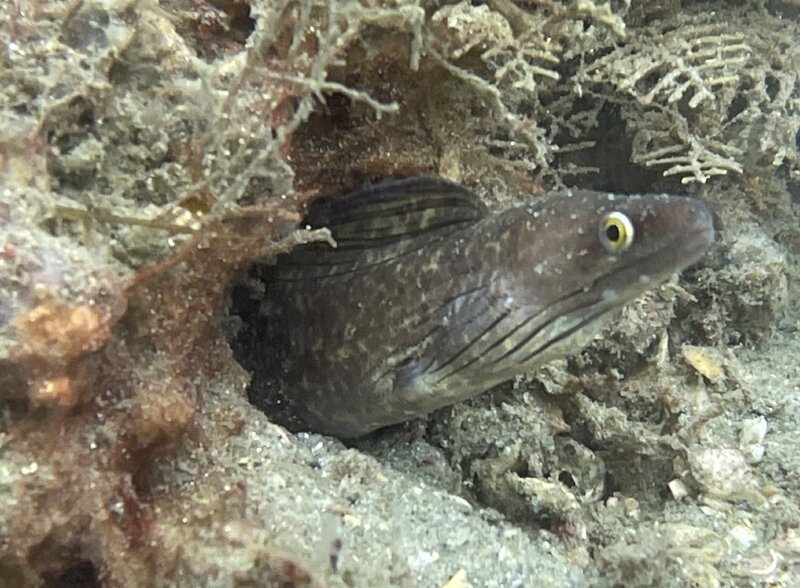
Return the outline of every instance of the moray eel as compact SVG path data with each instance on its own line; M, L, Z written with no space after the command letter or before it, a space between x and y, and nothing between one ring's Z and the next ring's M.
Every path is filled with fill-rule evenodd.
M302 428L343 437L354 437L462 401L546 362L578 351L596 335L613 311L697 260L714 240L712 216L701 200L668 195L622 195L582 190L559 192L494 214L468 189L437 178L419 177L381 183L336 199L318 200L311 204L306 222L310 227L329 227L338 247L320 243L305 245L279 257L267 294L271 308L266 319L282 325L281 361L276 376L286 406Z

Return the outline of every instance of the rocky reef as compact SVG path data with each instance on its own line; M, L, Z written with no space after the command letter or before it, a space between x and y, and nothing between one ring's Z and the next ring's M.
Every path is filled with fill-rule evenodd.
M722 1L463 0L10 0L0 26L0 582L20 586L645 586L800 585L800 439L800 308L797 303L800 241L800 13L796 1ZM701 196L715 209L719 241L700 264L630 305L588 349L462 404L349 444L311 433L289 433L247 402L249 375L231 351L231 334L247 327L229 293L237 282L264 296L245 277L249 266L328 234L301 226L306 203L319 196L341 193L375 178L428 173L470 185L495 209L569 185L622 192L663 191Z

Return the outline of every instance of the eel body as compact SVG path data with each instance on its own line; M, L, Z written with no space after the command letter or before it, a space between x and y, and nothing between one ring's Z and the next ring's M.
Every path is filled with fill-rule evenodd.
M276 321L283 331L277 380L289 409L304 429L351 438L471 397L543 363L576 352L593 338L614 310L697 260L714 239L712 216L701 200L668 195L622 195L581 190L557 193L492 214L477 196L463 187L436 178L424 177L384 182L337 199L314 201L306 219L311 227L329 227L338 247L311 243L279 257L267 294L271 309L263 319Z

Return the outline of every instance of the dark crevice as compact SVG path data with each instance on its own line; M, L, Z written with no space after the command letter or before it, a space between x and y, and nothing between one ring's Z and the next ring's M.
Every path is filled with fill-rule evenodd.
M47 588L99 588L101 585L98 572L94 564L90 561L81 559L76 561L63 570L46 576L43 585Z
M575 488L577 484L574 478L571 473L563 469L558 475L559 482L568 488Z
M282 395L278 376L285 360L284 353L288 346L286 326L280 316L273 312L269 299L271 286L274 282L275 267L268 263L253 265L242 279L235 283L230 293L228 311L222 320L222 327L237 362L252 375L248 393L250 402L268 415L270 419L294 431L302 430L303 426L292 418L288 399Z
M771 75L767 75L765 78L765 90L770 100L770 101L774 101L778 94L780 90L780 83L778 79Z
M727 111L727 120L732 120L746 109L748 104L748 100L744 93L740 92L734 98L729 105Z
M214 7L206 11L203 19L193 19L188 23L191 28L184 32L187 38L194 41L194 48L201 57L209 61L216 59L219 55L233 53L241 50L256 27L256 20L251 16L250 3L237 0L211 0L210 5Z
M653 185L662 180L661 170L644 168L631 162L632 148L631 139L627 132L625 123L617 106L607 103L599 110L597 127L586 138L594 142L594 147L561 155L554 163L554 167L565 169L572 165L582 168L596 168L598 173L582 175L574 177L564 172L565 181L578 183L584 188L622 193L641 193L653 191Z

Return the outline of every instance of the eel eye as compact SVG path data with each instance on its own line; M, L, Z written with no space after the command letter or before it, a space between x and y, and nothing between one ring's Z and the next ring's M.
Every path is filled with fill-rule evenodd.
M628 216L621 212L617 211L613 211L604 216L600 223L599 230L599 237L604 247L611 253L618 253L625 250L632 244L634 237L634 229L633 224Z

